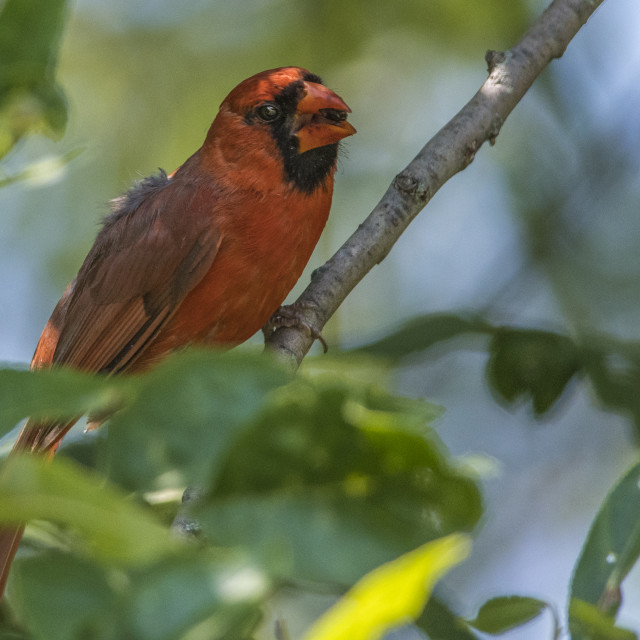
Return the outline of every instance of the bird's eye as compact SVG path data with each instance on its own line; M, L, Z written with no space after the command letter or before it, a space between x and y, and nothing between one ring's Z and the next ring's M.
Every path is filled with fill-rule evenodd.
M258 117L262 120L266 122L271 122L277 119L280 115L280 109L275 105L271 103L266 104L262 105L256 109L256 113Z

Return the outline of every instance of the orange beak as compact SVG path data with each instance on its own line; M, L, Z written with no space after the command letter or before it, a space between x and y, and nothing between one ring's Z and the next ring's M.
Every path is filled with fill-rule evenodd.
M298 104L296 116L297 131L296 135L299 141L299 153L303 153L309 150L335 143L346 137L354 134L357 130L346 120L347 114L352 111L339 96L321 84L310 82L304 82L305 94Z

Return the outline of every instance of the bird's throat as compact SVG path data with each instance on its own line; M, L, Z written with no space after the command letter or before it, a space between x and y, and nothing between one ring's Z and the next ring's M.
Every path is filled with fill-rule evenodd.
M308 150L302 154L288 142L288 147L283 144L278 144L279 151L282 155L284 175L285 179L297 190L306 194L310 194L317 190L326 188L327 180L332 180L336 167L338 148L338 143Z

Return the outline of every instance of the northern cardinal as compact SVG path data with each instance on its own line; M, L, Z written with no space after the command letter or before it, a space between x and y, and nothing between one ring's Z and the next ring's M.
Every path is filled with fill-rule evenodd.
M325 226L331 203L339 140L356 133L346 118L350 109L340 97L325 87L319 77L297 66L263 71L240 83L223 102L201 148L171 175L160 174L142 180L116 201L74 281L67 288L42 333L30 367L35 368L64 365L87 371L111 374L144 370L177 348L193 343L231 347L249 338L269 320L299 278ZM73 423L28 421L19 435L13 450L52 453ZM0 598L23 531L22 525L0 530Z

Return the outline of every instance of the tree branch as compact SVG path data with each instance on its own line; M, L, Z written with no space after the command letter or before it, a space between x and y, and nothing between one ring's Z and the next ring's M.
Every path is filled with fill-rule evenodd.
M505 120L546 66L555 58L561 57L569 43L603 0L554 0L515 47L506 52L488 51L485 57L490 75L477 93L458 114L433 137L406 168L398 174L377 206L332 258L312 274L311 282L298 299L308 324L319 330L323 327L351 291L375 265L382 261L411 222L446 181L469 165L484 142L493 144ZM313 338L300 329L283 327L274 332L265 343L284 360L299 365L313 343Z

